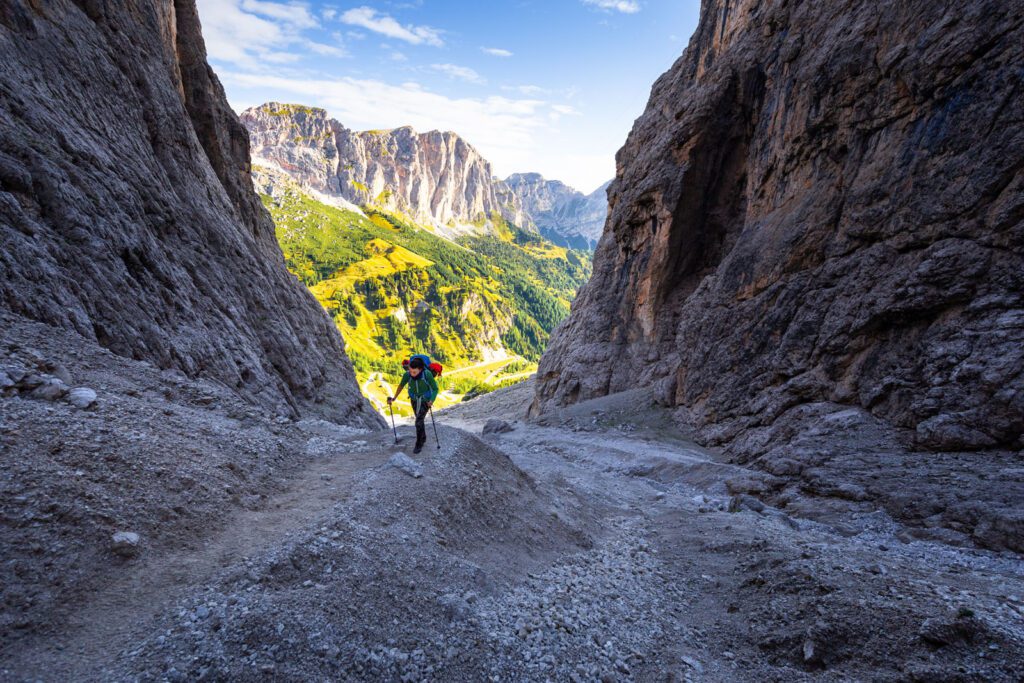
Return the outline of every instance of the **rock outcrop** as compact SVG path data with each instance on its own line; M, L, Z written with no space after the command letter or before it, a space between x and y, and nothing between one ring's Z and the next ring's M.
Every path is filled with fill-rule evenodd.
M617 175L609 190L610 215L595 256L593 278L583 289L540 365L536 410L638 386L656 385L667 402L679 406L705 442L727 444L810 404L855 407L887 422L921 449L964 450L1024 447L1024 193L1024 6L1019 2L800 3L705 0L698 29L683 56L654 84L649 103L617 157ZM766 444L745 439L744 451L752 455Z
M313 414L362 426L381 423L360 395L339 334L310 294L286 271L271 220L252 189L247 132L229 108L221 86L208 65L194 0L142 0L128 5L90 0L39 2L9 0L0 7L0 311L54 326L54 335L66 335L69 350L80 340L95 341L119 355L219 381L272 414Z
M548 180L536 173L522 173L509 176L504 181L518 199L525 213L543 236L559 245L581 249L594 249L602 233L607 215L607 190L611 180L587 195L557 180Z
M319 108L272 102L245 110L240 118L248 129L254 156L259 162L280 167L305 188L358 205L370 204L399 212L453 234L486 231L496 215L524 228L530 224L515 196L497 179L493 178L490 165L472 146L455 133L435 131L418 133L408 126L388 130L352 131Z

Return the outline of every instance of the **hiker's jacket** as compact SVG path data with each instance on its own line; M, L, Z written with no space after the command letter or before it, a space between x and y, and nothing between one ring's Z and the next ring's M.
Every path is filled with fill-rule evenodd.
M396 394L396 396L401 393L403 387L408 384L409 388L409 395L412 402L421 399L430 402L434 401L438 393L438 386L431 372L427 369L423 369L418 378L413 378L408 371L404 373Z

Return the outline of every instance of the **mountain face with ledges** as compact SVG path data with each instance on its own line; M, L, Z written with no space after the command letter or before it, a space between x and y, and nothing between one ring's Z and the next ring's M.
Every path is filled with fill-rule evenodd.
M537 173L518 173L505 178L505 183L518 198L525 212L531 219L541 234L557 244L579 249L594 249L603 230L607 212L607 201L606 194L610 181L603 184L588 196L557 180L548 180Z
M665 401L681 410L709 443L744 443L740 451L754 455L780 433L781 417L816 406L854 407L897 429L916 447L935 450L1021 448L1024 425L1024 203L1024 89L1019 65L1024 59L1024 18L1019 3L848 2L806 3L704 1L697 32L682 57L654 84L648 105L617 156L617 175L609 189L610 214L594 259L594 274L574 303L572 314L557 330L540 365L536 410L639 386L658 385Z
M506 191L500 180L493 178L490 165L471 145L455 133L435 131L418 133L408 126L389 130L353 131L328 116L324 109L272 102L243 111L240 118L248 129L254 155L263 163L279 167L308 189L358 205L372 205L404 214L416 222L431 224L444 234L457 235L491 231L496 216L522 227L530 226L517 198Z

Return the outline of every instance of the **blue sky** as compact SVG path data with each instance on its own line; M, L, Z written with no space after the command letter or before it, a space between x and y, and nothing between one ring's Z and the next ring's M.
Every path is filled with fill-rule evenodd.
M197 0L210 60L236 110L273 100L321 106L346 126L358 130L411 125L418 130L452 130L463 136L491 162L496 176L533 170L588 192L614 175L614 155L645 106L652 82L679 57L697 24L700 0L530 0L461 2L433 0L394 2L311 0Z

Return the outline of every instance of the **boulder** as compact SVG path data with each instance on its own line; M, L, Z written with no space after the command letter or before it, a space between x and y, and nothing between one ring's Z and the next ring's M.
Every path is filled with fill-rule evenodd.
M493 418L487 421L482 429L482 434L496 434L505 433L513 431L514 427L504 420Z
M78 387L70 391L65 398L67 402L83 410L92 407L97 402L97 395L95 391L86 387Z
M44 380L30 392L29 397L33 399L55 401L61 399L68 393L68 387L60 380L56 378L50 378Z

